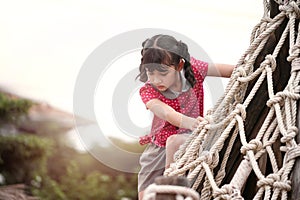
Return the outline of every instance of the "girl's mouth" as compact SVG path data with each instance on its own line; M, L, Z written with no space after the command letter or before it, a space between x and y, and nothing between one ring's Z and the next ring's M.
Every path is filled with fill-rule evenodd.
M160 91L164 91L166 88L163 86L156 86L156 88Z

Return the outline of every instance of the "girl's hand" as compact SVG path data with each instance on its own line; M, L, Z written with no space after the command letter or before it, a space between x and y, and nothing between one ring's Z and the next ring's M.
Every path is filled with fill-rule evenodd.
M196 118L194 123L192 127L193 127L193 130L197 128L199 125L204 119L204 118L200 116Z

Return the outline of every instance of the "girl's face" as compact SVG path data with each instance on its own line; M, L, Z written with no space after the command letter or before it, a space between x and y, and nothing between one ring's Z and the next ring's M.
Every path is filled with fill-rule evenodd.
M152 85L160 91L162 92L168 90L166 89L171 89L177 91L179 91L181 86L180 75L179 71L175 69L175 66L166 66L164 71L160 71L156 70L150 71L146 68L146 72L148 77L148 79Z

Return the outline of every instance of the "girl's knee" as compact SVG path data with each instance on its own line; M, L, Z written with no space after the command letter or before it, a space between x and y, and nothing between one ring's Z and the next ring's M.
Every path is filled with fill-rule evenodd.
M176 144L178 141L177 135L172 135L168 137L166 141L166 148L167 148L172 145L172 146Z
M170 136L169 136L166 142L166 147L171 146L169 145L175 146L179 146L185 142L186 138L184 135L172 135Z

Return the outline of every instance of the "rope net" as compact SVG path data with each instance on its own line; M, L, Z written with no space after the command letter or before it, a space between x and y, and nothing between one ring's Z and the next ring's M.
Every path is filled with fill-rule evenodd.
M300 147L297 143L295 137L299 133L296 125L297 101L300 97L300 88L299 84L300 78L300 60L299 56L300 50L300 35L298 30L300 13L299 7L300 1L275 1L278 5L279 10L277 15L272 18L270 16L270 1L264 0L264 14L259 24L254 27L250 40L250 45L238 62L223 95L212 109L206 114L205 119L176 153L175 158L176 162L165 171L165 176L186 176L192 183L192 188L200 193L200 199L243 199L242 193L250 173L254 174L256 181L255 193L252 199L287 199L291 188L290 174L296 159L300 153ZM250 105L254 107L260 101L264 101L259 107L263 108L259 114L260 120L256 123L255 128L250 129L247 123L258 116L252 116ZM283 78L287 74L287 81L283 86L274 81ZM289 47L283 60L280 56L285 53L283 46ZM227 166L229 162L238 163L237 167ZM276 38L274 34L281 31L280 38ZM266 50L270 52L265 54Z

